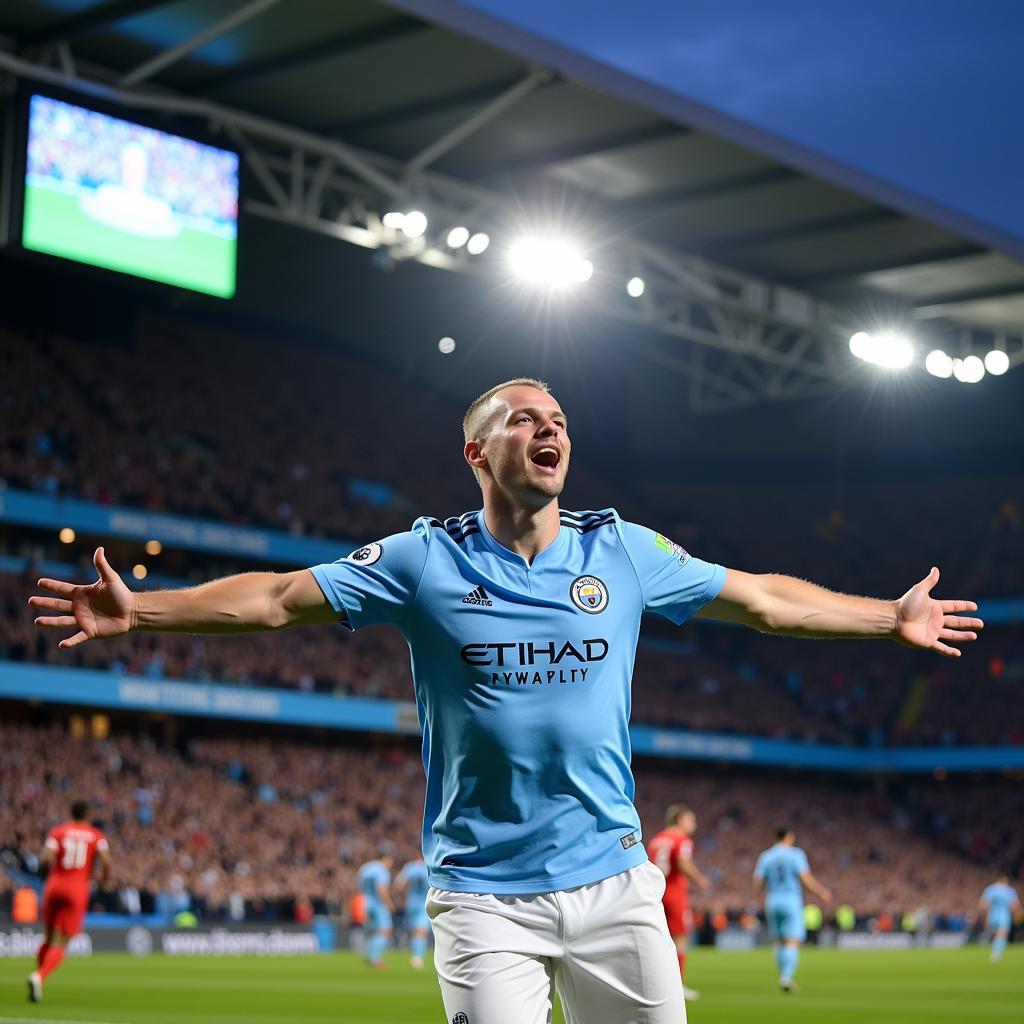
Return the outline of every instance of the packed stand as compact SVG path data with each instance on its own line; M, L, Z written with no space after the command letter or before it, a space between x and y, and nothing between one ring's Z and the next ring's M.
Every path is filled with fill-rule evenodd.
M424 786L418 752L409 744L362 747L241 738L194 739L173 750L136 736L114 734L103 740L76 738L58 728L0 725L0 832L3 863L31 870L48 828L65 819L71 799L84 796L111 842L115 896L97 897L108 909L177 911L189 907L207 919L290 918L298 899L308 897L319 910L339 911L352 893L356 868L389 842L399 863L416 855ZM1010 846L985 860L949 841L950 833L985 830L1000 843L999 814L1021 810L1020 784L993 783L986 802L958 788L924 784L897 799L820 780L760 778L746 774L677 769L647 760L635 766L638 807L647 837L660 829L667 805L685 801L695 809L699 819L695 859L714 882L709 894L694 894L698 907L738 914L756 907L751 881L756 854L769 845L779 824L793 826L817 876L833 889L837 902L850 902L863 916L924 908L935 915L970 914L994 870L1007 865ZM0 870L0 885L10 892L11 880ZM938 815L943 815L944 828L928 826ZM1019 840L1013 872L1021 869Z
M642 724L803 741L866 745L901 744L1023 744L1024 718L1020 697L1024 674L1020 626L989 631L980 647L955 662L885 646L851 641L815 642L763 637L747 630L693 624L673 632L652 621L638 647L632 694L632 721ZM171 679L245 686L271 686L334 695L411 701L413 696L408 647L399 633L386 627L370 627L353 635L341 627L302 627L285 633L219 637L140 633L60 651L57 634L36 628L26 600L35 588L35 574L0 573L0 661L28 661L56 666L103 669L148 679Z

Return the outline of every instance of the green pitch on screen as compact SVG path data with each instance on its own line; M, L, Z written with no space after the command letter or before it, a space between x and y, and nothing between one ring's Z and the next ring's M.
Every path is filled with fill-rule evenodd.
M25 248L229 299L235 294L236 241L186 228L174 239L153 239L128 234L93 220L81 210L76 197L36 186L26 185L23 242Z

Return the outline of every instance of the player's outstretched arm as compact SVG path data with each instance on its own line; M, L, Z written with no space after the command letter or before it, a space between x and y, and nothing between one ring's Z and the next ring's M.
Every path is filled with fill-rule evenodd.
M31 607L57 614L38 615L34 623L41 628L62 629L75 628L79 631L61 640L58 646L66 649L90 640L112 638L131 631L153 631L222 634L275 630L295 625L334 622L339 616L330 606L309 569L286 573L256 572L228 577L183 590L132 592L107 562L102 546L95 551L93 561L99 578L92 584L84 585L44 578L37 585L54 596L34 595L28 599Z
M946 656L959 657L961 652L953 645L973 641L984 624L981 619L960 614L978 610L975 602L964 600L937 600L930 596L939 579L939 570L934 566L928 575L897 600L883 600L840 594L801 580L781 575L756 575L729 569L724 586L718 596L698 612L696 617L747 624L765 632L798 637L834 638L838 637L891 639L907 646L935 651Z

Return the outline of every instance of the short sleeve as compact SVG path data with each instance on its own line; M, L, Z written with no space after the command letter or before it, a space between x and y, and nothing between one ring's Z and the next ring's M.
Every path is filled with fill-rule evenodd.
M59 842L52 832L47 837L44 844L45 848L55 852L59 851L60 847Z
M763 878L765 875L764 856L763 854L758 857L753 874L755 878Z
M98 851L103 852L109 852L109 844L106 838L101 835L97 841L96 847Z
M799 848L794 849L794 864L798 875L806 873L810 871L808 859L805 852Z
M353 629L383 623L400 626L415 597L427 554L427 528L417 523L411 531L393 535L361 547L338 561L314 566L310 570L333 609L344 617L344 624Z
M678 625L685 621L718 595L724 585L726 574L724 567L693 557L680 546L662 535L642 526L622 521L621 534L626 550L639 579L645 611L656 612Z

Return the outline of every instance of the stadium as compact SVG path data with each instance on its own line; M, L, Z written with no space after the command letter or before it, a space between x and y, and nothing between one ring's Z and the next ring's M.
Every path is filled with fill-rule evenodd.
M647 48L632 67L633 30L603 8L441 0L11 0L0 9L0 998L0 1023L223 1024L236 1021L494 1024L771 1021L1000 1022L1024 1019L1020 892L1024 879L1024 416L1024 230L991 221L686 94ZM621 40L622 63L595 49L598 24ZM655 2L637 5L655 26L680 15Z

